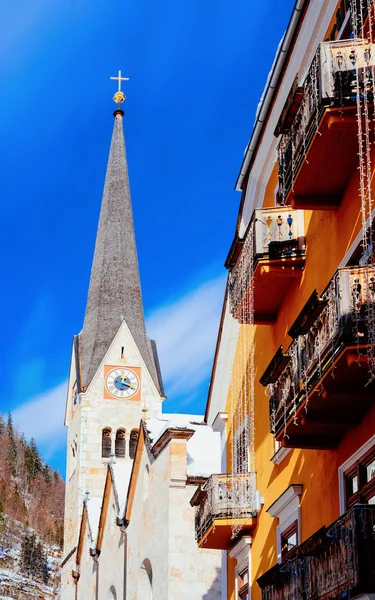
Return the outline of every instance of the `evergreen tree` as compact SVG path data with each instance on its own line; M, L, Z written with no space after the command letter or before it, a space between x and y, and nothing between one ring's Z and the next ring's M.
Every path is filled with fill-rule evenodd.
M7 424L6 428L7 428L8 435L13 436L14 434L13 419L12 414L9 410L8 415Z
M35 535L32 531L30 534L26 533L22 541L21 550L21 567L24 573L29 576L37 571L39 564L40 560L40 556L38 556L38 543Z
M34 532L26 533L22 541L21 550L21 567L24 573L29 577L31 576L36 579L43 581L43 583L47 584L49 580L49 570L47 557L44 549L42 543L38 541Z
M4 524L5 520L4 508L1 499L0 500L0 527Z
M7 535L6 526L6 522L3 504L0 498L0 548L2 549L6 544L5 545Z
M25 445L24 454L24 460L27 473L30 479L34 479L37 475L43 471L44 465L42 459L39 454L36 444L35 439L31 437L30 443Z
M6 430L6 424L4 420L4 419L0 413L0 439L2 438Z
M44 480L47 484L51 484L52 482L52 470L48 465L44 465L42 471L42 473Z
M40 570L42 580L45 585L48 585L50 577L50 571L48 561L47 554L41 543L40 544L41 557Z
M16 442L12 415L9 411L8 418L6 428L9 444L7 456L7 463L12 475L15 477L17 473L17 446Z

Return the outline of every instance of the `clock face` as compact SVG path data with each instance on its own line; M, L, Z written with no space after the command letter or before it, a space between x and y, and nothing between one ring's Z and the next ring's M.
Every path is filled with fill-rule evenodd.
M106 377L106 389L112 396L120 398L130 398L138 392L139 388L139 379L135 372L130 369L120 367L111 370Z

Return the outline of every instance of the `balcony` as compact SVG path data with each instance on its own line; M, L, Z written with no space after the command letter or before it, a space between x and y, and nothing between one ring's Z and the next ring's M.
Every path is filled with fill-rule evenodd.
M195 527L196 537L199 547L215 549L229 550L233 543L233 538L240 532L244 534L249 533L255 525L257 511L256 506L256 473L245 473L243 474L226 474L212 475L202 487L198 488L191 501L191 505L196 507Z
M295 279L300 277L305 261L304 212L293 210L289 207L278 207L267 209L256 209L243 239L237 240L233 243L226 262L226 267L231 269L229 279L229 294L231 311L234 317L242 324L251 322L252 317L255 323L272 323L276 320L279 307L291 284Z
M375 59L375 45L351 40L334 42L322 42L302 86L294 85L275 132L275 136L282 134L278 149L279 183L279 195L282 202L301 209L337 209L340 203L350 177L358 166L358 143L357 100L361 115L362 126L366 122L369 126L369 134L372 142L373 116L373 78Z
M295 339L285 354L279 349L260 380L263 385L268 387L270 399L270 429L283 446L303 448L335 448L345 433L362 420L374 396L375 382L375 268L371 266L342 268L338 270L320 298L315 290L288 333Z
M360 594L370 594L375 592L375 506L357 505L328 527L324 527L298 547L294 555L283 563L277 565L260 577L257 581L262 590L262 600L336 600L344 598L352 598Z

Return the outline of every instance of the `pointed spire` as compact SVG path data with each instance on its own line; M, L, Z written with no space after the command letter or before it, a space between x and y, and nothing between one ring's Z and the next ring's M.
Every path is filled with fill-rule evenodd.
M81 389L85 389L91 381L124 319L130 330L154 381L159 384L153 354L146 334L133 220L123 126L122 121L123 113L121 104L125 97L120 90L115 95L114 100L118 105L114 113L115 119L101 208L83 328L79 336L79 345Z

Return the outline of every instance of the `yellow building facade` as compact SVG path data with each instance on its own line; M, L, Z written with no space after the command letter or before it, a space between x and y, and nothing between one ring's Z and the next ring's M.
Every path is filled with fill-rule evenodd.
M374 131L375 11L371 0L298 0L271 70L236 185L242 194L235 236L226 261L229 274L206 411L206 421L222 434L222 473L210 477L195 494L191 503L196 506L196 537L200 547L222 549L228 600L310 600L348 598L375 599L375 268L373 263L374 195L373 177L375 166Z

